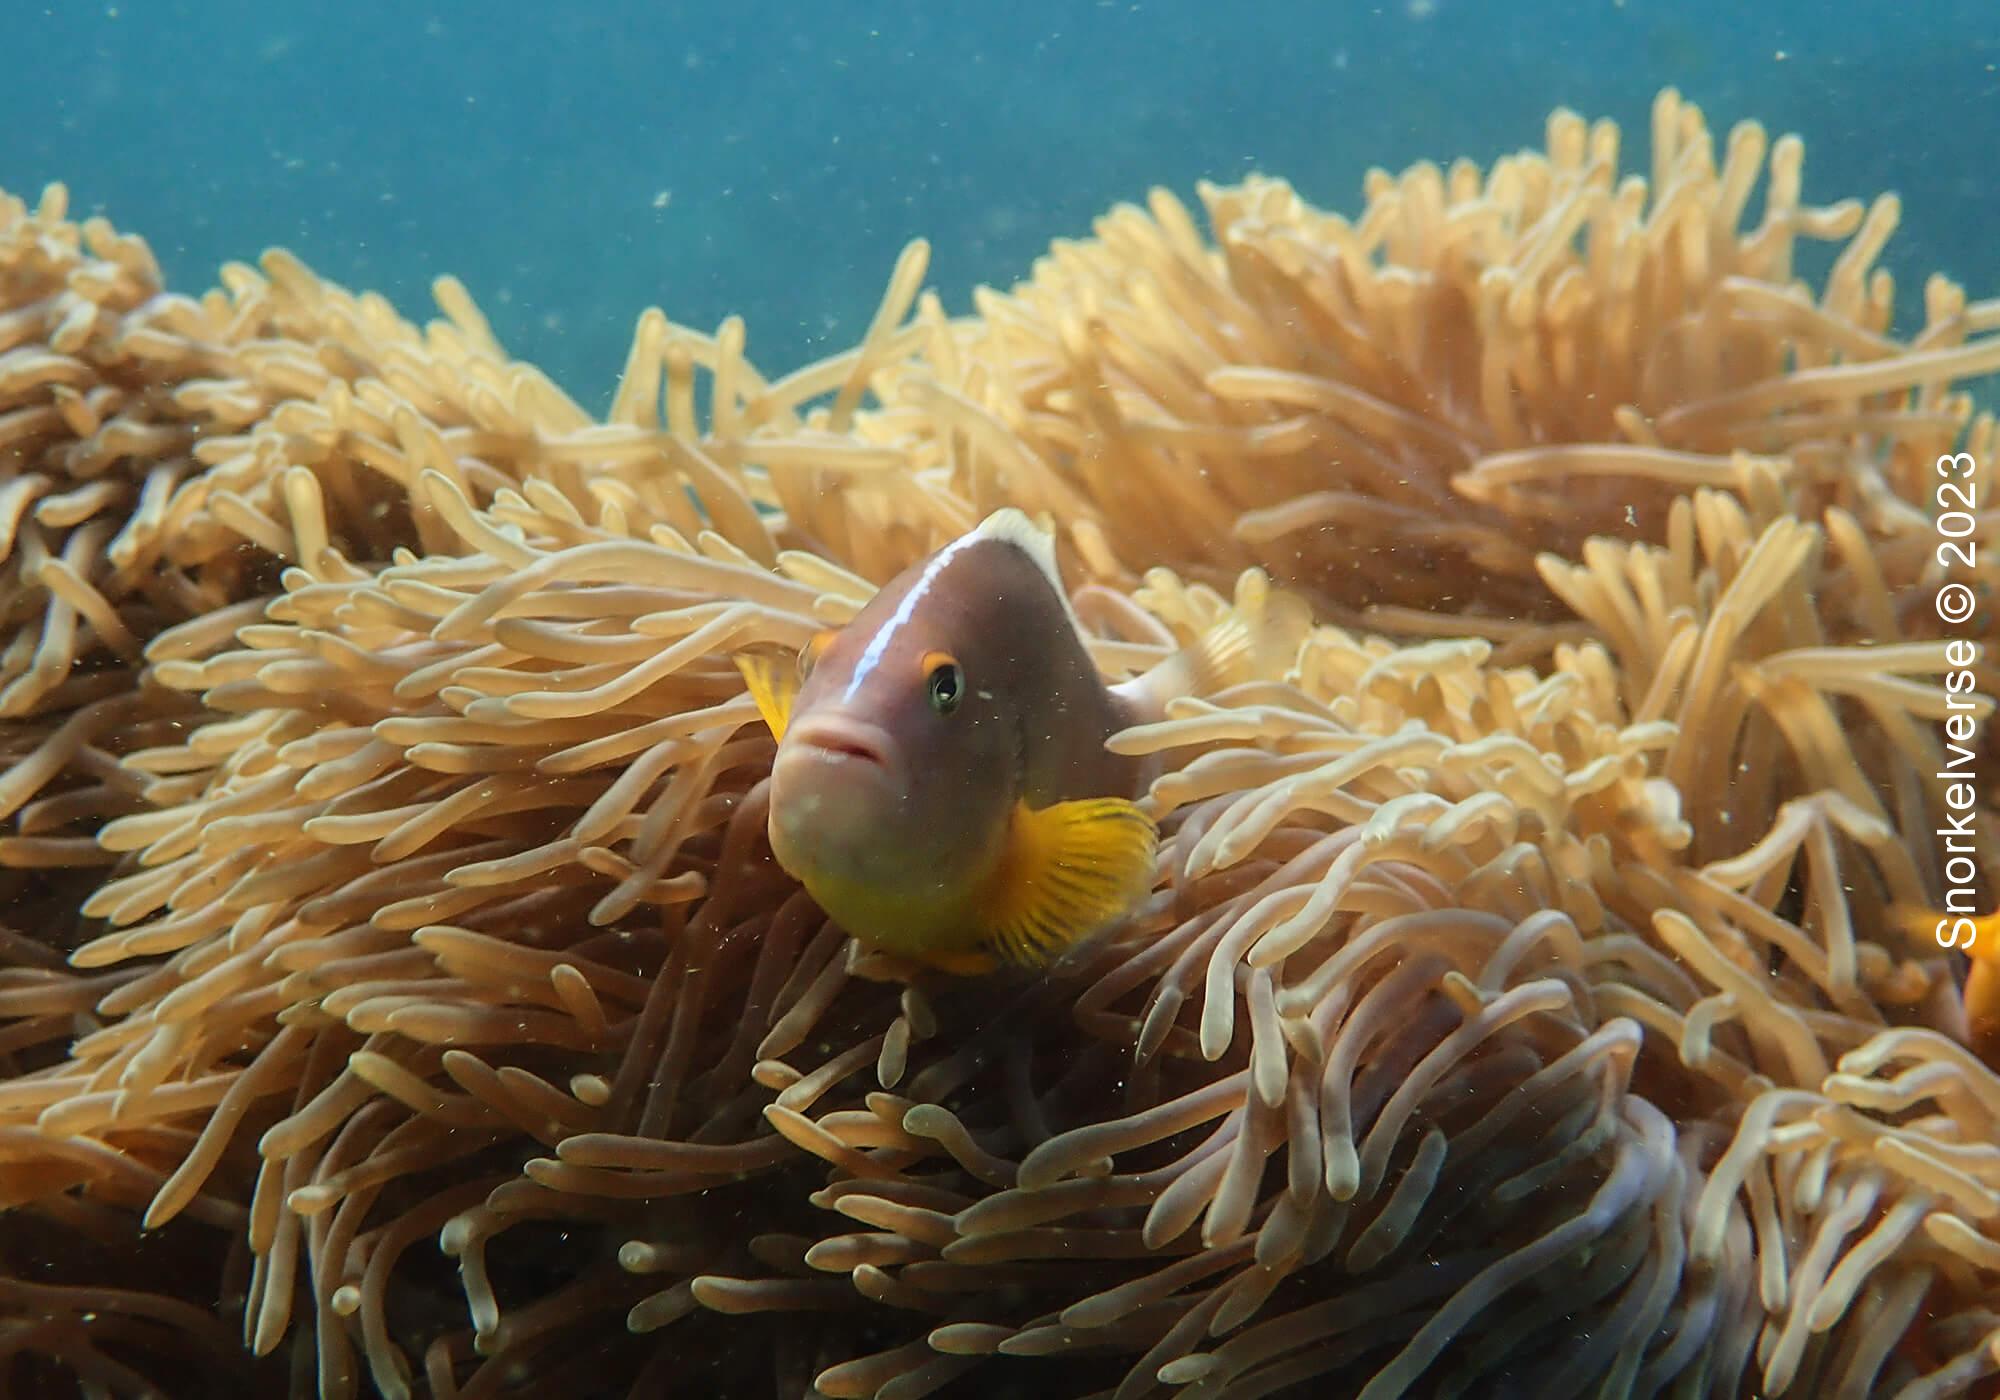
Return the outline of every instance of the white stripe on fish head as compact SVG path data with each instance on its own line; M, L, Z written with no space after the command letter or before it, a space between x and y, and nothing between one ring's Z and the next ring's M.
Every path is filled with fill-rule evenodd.
M867 678L880 663L897 634L909 620L944 571L968 546L981 542L982 537L974 533L963 536L934 555L916 581L904 595L894 612L875 633L852 672L841 700L841 704L851 704Z

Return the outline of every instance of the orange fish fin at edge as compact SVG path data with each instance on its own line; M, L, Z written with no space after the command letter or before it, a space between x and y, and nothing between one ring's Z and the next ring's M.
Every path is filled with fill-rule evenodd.
M760 653L743 653L733 659L747 686L751 697L775 739L783 737L799 687L795 666L788 666L773 656Z
M928 968L954 976L969 977L986 975L996 970L1000 960L989 954L978 952L954 952L913 955L910 959Z
M984 939L1009 961L1027 967L1044 966L1071 947L1120 918L1151 889L1156 874L1157 828L1134 803L1117 797L1071 801L1040 809L1016 806L1008 850L985 905Z
M1895 926L1910 939L1926 948L1964 952L1977 963L2000 963L2000 911L1985 915L1953 915L1941 910L1903 904L1891 908L1890 917ZM1937 937L1941 925L1948 932L1953 932L1955 923L1962 917L1975 927L1972 942L1942 943Z
M1962 994L1970 1043L1976 1054L1991 1067L2000 1067L2000 964L1992 961L1974 961L1970 966Z

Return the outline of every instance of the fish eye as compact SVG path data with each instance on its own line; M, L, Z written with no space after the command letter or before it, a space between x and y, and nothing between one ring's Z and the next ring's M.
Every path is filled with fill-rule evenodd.
M927 669L926 682L929 701L933 709L941 715L949 715L957 709L962 700L965 688L962 670L955 660L941 654L933 654Z

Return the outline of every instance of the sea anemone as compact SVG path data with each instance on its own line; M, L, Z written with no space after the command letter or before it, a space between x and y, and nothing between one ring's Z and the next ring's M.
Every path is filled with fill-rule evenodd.
M0 865L18 909L0 947L0 1375L110 1394L212 1378L305 1394L707 1393L919 1397L966 1375L986 1393L1478 1395L1956 1395L2000 1371L2000 1079L1970 1046L1953 956L1897 932L1891 909L1937 902L1948 635L1935 617L1934 459L2000 447L1959 383L2000 368L2000 309L1933 278L1923 331L1898 340L1880 253L1896 204L1800 205L1800 143L1737 127L1719 165L1700 113L1668 92L1655 106L1651 179L1617 177L1617 129L1556 113L1544 153L1373 177L1351 225L1268 180L1202 192L1214 241L1164 192L1052 251L1031 282L948 320L912 246L856 349L774 381L750 367L740 321L705 337L647 311L605 423L504 355L456 283L423 332L274 253L198 303L163 293L142 244L42 207L0 206L0 460L5 579ZM1145 800L1163 828L1158 886L1129 924L1041 977L937 979L852 944L771 861L763 836L770 743L730 661L744 646L797 646L903 567L1005 503L1050 517L1100 667L1127 675L1277 586L1310 598L1321 621L1289 665L1114 740L1165 765ZM1848 240L1819 295L1792 279L1798 238ZM1952 580L1991 590L1990 555ZM1762 222L1742 225L1768 156Z

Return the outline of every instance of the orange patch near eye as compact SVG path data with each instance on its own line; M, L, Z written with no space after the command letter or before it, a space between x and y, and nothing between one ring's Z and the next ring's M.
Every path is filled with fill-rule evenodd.
M798 667L799 675L802 680L809 674L838 635L837 629L826 629L816 634L800 651L798 657Z
M963 698L964 686L963 670L949 653L934 651L925 654L922 659L924 683L928 691L930 705L939 715L949 715L957 710Z

